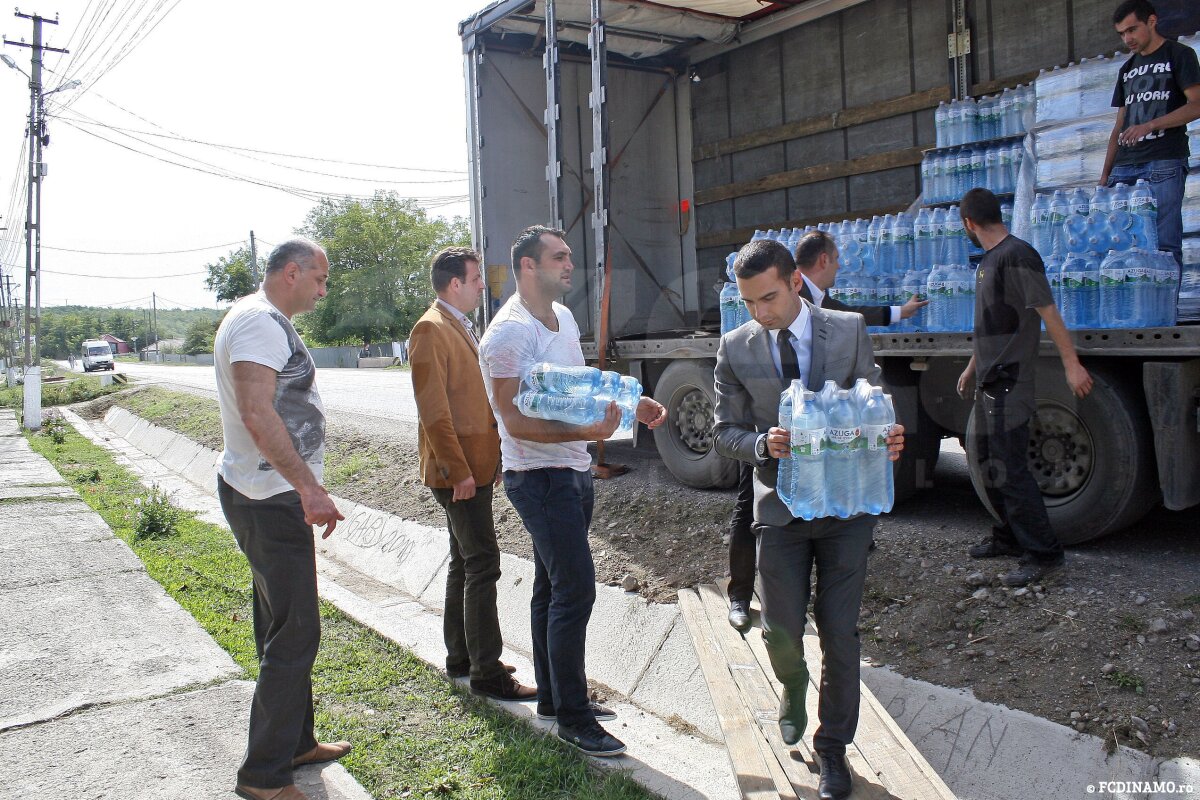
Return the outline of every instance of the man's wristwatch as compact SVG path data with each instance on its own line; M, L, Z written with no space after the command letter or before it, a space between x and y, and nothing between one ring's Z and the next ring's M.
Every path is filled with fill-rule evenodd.
M755 454L759 461L765 461L769 458L769 453L767 445L767 434L760 434L756 440L755 447Z

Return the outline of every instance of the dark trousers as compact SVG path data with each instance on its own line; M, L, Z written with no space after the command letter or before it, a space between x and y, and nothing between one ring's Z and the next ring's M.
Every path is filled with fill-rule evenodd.
M238 772L238 783L257 788L277 788L292 784L292 759L315 748L311 671L319 647L320 629L313 530L306 522L298 493L292 490L263 500L253 500L239 493L218 476L218 493L222 509L238 544L248 560L253 574L253 618L256 647L260 665L250 716L248 745L244 761Z
M764 639L776 677L787 687L808 679L803 643L812 569L816 567L816 589L814 614L823 656L818 707L819 725L814 735L814 749L822 755L839 756L854 739L859 716L859 677L860 649L858 622L875 517L863 515L849 520L824 518L808 522L798 520L784 527L756 525L759 536L758 567L760 576Z
M503 644L498 618L496 584L501 574L499 549L495 533L492 506L493 486L477 486L475 495L467 500L453 501L453 489L433 488L431 492L445 511L450 535L450 555L447 573L443 630L447 653L447 668L453 670L469 666L471 680L485 680L498 677L505 672L500 660Z
M750 601L754 590L756 549L757 540L753 527L753 466L748 462L740 462L737 500L731 514L729 525L729 564L730 580L727 588L730 601Z
M586 631L595 598L595 571L588 539L594 501L591 473L561 468L504 472L505 491L532 538L535 566L531 615L533 655L539 704L553 704L560 725L576 726L594 723L594 714L590 709L585 670Z
M993 528L993 538L1000 546L1021 549L1025 560L1054 563L1064 559L1064 551L1051 526L1040 490L1028 467L1029 427L1030 412L1021 404L1012 403L1007 393L1000 389L981 387L977 392L975 412L975 451L987 497L1000 519L1000 524Z

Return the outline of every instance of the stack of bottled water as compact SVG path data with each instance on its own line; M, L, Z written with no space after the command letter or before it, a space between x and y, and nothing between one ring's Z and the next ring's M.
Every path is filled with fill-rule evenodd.
M737 254L737 252L728 254L726 273L727 279L720 292L721 335L723 335L748 321L750 316L738 290L733 269Z
M1170 327L1177 323L1176 300L1180 279L1180 271L1174 257L1168 253L1135 248L1127 251L1110 251L1099 265L1098 317L1091 327L1108 328Z
M1200 233L1200 173L1194 173L1188 175L1185 181L1185 188L1182 206L1182 218L1184 235Z
M1200 321L1200 238L1191 237L1183 239L1183 272L1180 285L1178 307L1178 319L1184 321Z
M1036 195L1030 209L1031 245L1046 259L1052 256L1063 258L1071 254L1101 257L1111 250L1123 251L1135 248L1154 250L1157 246L1157 202L1147 182L1139 179L1133 188L1121 183L1111 190L1106 187L1097 187L1090 196L1085 189L1079 188L1070 191L1059 189L1050 194L1043 193Z
M523 376L521 387L513 401L522 414L529 417L559 421L577 425L587 425L603 420L610 402L616 401L621 411L621 422L618 430L624 432L632 430L643 388L636 379L609 371L601 371L593 367L556 365L548 363L532 364Z
M1005 89L1002 93L974 100L969 98L940 104L935 112L936 143L939 148L961 145L984 140L1019 135L1026 131L1031 120L1034 101L1033 87L1021 85L1014 88Z
M821 517L847 518L858 513L878 514L890 511L894 501L893 475L886 442L896 420L890 395L885 395L882 388L859 379L851 390L840 389L834 381L827 381L820 394L805 390L801 381L796 380L780 395L779 426L790 432L791 454L780 461L776 488L780 498L795 517L810 520Z
M1074 123L1081 119L1111 112L1111 99L1120 69L1126 57L1118 53L1111 57L1104 55L1048 70L1042 70L1035 82L1036 105L1035 110L1036 126L1041 127L1063 123Z
M955 201L973 187L985 187L997 194L1010 194L1015 192L1024 150L1020 140L925 153L921 164L922 198L925 203L934 204Z

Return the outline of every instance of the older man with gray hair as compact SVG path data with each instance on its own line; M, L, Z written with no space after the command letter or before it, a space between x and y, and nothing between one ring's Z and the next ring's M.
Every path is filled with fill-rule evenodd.
M310 240L299 238L282 243L270 254L261 291L236 301L220 325L214 343L214 358L225 445L218 478L218 493L226 519L252 570L254 629L260 668L250 718L249 740L244 762L239 770L234 793L247 800L303 800L307 796L295 786L292 773L296 766L338 759L351 750L349 742L319 743L315 737L311 674L321 638L312 525L326 526L322 537L329 537L342 516L322 484L325 416L315 385L316 365L292 324L293 315L311 310L325 294L330 262L322 248Z

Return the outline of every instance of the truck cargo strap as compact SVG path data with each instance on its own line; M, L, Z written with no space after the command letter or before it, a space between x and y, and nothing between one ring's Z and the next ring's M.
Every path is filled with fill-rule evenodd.
M679 591L680 610L689 630L720 723L741 796L761 800L816 798L819 777L812 747L812 732L816 727L821 651L811 619L804 642L813 688L807 694L809 725L801 742L792 748L783 744L776 721L782 686L774 677L758 625L743 638L727 622L728 601L720 588L712 583ZM953 800L954 795L865 685L861 685L860 719L854 744L847 751L847 758L855 777L851 799L890 798L897 800Z

